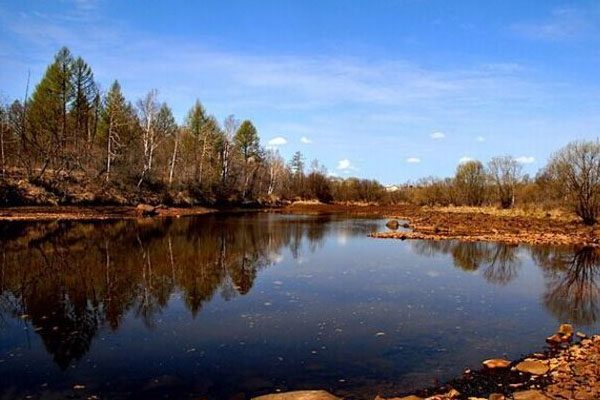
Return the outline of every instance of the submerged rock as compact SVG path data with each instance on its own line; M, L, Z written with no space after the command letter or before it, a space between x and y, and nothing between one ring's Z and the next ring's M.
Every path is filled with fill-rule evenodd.
M341 399L323 390L303 390L301 391L295 391L282 393L270 394L252 398L252 400L341 400Z
M392 230L396 230L398 229L400 225L398 221L399 220L391 220L386 223L386 227L387 227Z

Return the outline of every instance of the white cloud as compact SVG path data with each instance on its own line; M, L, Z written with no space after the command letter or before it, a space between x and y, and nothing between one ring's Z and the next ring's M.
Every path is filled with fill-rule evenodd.
M355 168L349 159L343 159L338 162L338 164L337 169L340 170L345 171L354 170Z
M300 139L301 143L305 144L309 144L313 143L313 140L305 136L302 136Z
M478 136L477 138L476 136L476 141L480 142L484 142L486 139L486 138L482 136Z
M421 161L421 159L417 157L410 157L406 159L406 162L409 163L420 163Z
M519 163L526 164L530 164L535 162L535 158L531 156L521 156L514 159Z
M465 156L464 156L460 158L458 162L459 164L463 164L471 161L475 161L475 159L471 157Z
M283 137L282 136L278 136L273 138L268 141L268 145L271 146L281 146L287 144L287 140Z
M430 135L430 137L433 139L443 139L447 136L442 132L435 132Z

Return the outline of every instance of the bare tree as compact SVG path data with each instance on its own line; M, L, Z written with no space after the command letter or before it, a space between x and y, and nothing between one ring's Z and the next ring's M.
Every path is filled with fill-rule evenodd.
M556 183L564 192L572 208L585 224L592 225L596 223L600 207L600 143L597 139L593 141L581 141L571 142L553 155L548 164L548 172L553 176Z
M462 198L463 203L470 206L481 206L485 200L486 194L486 175L483 165L478 161L469 161L459 165L456 172L455 181L457 188Z
M151 171L154 152L158 146L159 142L155 128L155 119L159 111L159 105L157 101L157 90L153 89L142 99L138 100L137 105L141 128L141 137L143 149L143 169L139 180L137 186L140 187L146 175Z
M221 184L224 189L226 185L229 177L231 166L233 151L232 153L234 136L239 128L240 124L239 120L235 119L234 115L229 115L225 120L223 124L224 128L222 140L220 148L221 172Z
M488 170L497 192L500 202L502 208L509 208L514 206L515 198L515 189L518 182L521 177L522 171L521 165L511 156L503 156L499 157L493 157L488 164Z

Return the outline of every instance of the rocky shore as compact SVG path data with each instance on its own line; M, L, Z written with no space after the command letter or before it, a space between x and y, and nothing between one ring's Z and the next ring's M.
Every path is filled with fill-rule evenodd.
M596 226L591 227L583 224L572 215L558 210L548 211L499 210L494 208L436 207L421 207L407 204L383 206L375 205L353 205L293 204L282 209L287 212L310 213L341 213L359 216L372 216L385 217L393 221L400 220L401 224L388 225L389 231L373 233L371 237L396 239L449 240L499 242L510 244L570 245L600 247L600 229ZM406 221L408 229L398 229Z
M402 397L387 398L376 396L374 400L572 400L600 400L600 335L589 337L579 332L574 334L570 325L563 324L555 335L548 338L549 348L544 353L535 353L519 360L491 359L482 361L482 369L472 371L467 369L461 377L455 379L440 387L424 389ZM271 394L255 398L254 400L341 400L341 398L322 390L313 390Z

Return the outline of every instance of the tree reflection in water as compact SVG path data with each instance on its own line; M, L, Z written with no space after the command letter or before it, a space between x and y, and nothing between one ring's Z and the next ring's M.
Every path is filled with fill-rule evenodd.
M219 215L171 220L142 219L138 221L126 221L99 223L56 222L32 225L18 224L3 228L1 273L0 278L0 315L7 314L15 318L25 315L58 365L64 369L87 353L93 338L102 325L116 331L130 310L150 328L154 326L157 314L166 307L172 294L178 291L194 317L218 291L225 300L250 292L259 270L278 261L283 247L288 247L293 257L298 257L302 242L314 251L332 224L325 223L332 217L306 218L302 217L286 218L274 215L254 214L234 217ZM350 223L342 227L347 235L364 235L377 229L377 223L363 223L358 227Z
M260 270L281 260L284 248L295 258L301 257L301 249L318 250L335 226L339 237L363 236L380 228L377 222L346 220L341 224L330 224L332 217L295 217L258 213L242 216L215 215L193 218L92 223L59 222L3 226L2 231L0 262L0 322L8 316L16 319L25 314L58 366L65 369L88 352L93 339L101 327L117 330L125 318L134 315L151 329L174 294L180 295L190 314L197 317L205 304L218 294L226 300L249 293ZM515 280L522 269L522 261L528 248L534 262L542 268L546 286L542 304L560 320L589 326L597 321L599 309L600 252L586 247L577 251L568 248L522 247L496 243L472 243L452 241L410 241L417 254L428 256L443 254L451 256L456 267L468 271L478 271L485 280L493 284L506 285Z
M532 255L539 265L543 268L546 281L546 291L543 297L544 305L559 319L581 325L591 325L597 322L600 302L600 252L597 248L585 247L575 251L563 248L551 251L541 248L532 249Z
M518 255L517 250L517 246L500 243L480 242L436 241L415 241L413 247L418 254L431 256L437 253L449 254L453 257L454 265L466 271L477 271L483 268L482 274L488 282L498 284L504 285L510 282L516 278L521 267L521 260Z
M586 247L579 249L543 246L533 246L528 248L534 262L543 270L546 288L543 298L544 305L561 323L566 321L580 325L593 325L598 319L600 304L600 249ZM440 253L451 255L456 266L467 271L477 271L483 268L482 275L489 283L504 285L517 278L521 265L521 260L518 253L518 246L499 243L444 241L413 241L413 247L418 254L430 256Z

